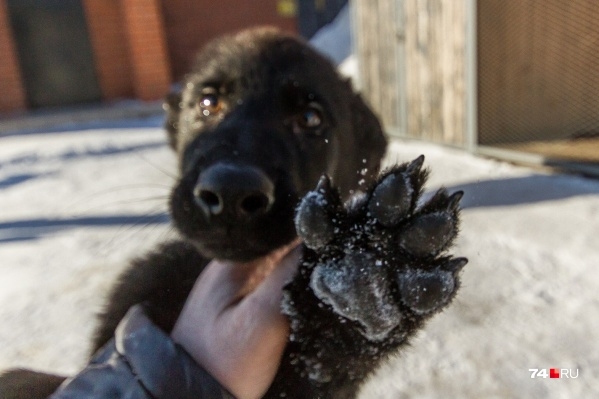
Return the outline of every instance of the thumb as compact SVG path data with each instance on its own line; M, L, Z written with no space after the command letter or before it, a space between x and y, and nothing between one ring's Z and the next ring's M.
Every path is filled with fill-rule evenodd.
M276 267L261 283L257 288L246 296L240 304L240 308L246 306L259 309L259 312L253 314L261 317L270 318L276 318L281 317L280 305L282 298L282 289L292 278L296 273L303 249L298 245L283 257Z

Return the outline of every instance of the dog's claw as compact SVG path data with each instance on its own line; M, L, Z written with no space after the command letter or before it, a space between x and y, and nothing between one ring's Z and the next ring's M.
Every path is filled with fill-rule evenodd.
M455 211L459 208L459 204L465 192L461 191L457 191L449 197L447 209L451 211Z
M320 178L315 191L321 192L321 193L326 195L326 194L330 193L332 189L331 187L331 183L330 179L328 175L322 175Z
M464 257L459 257L461 258L456 258L451 260L444 265L443 266L444 269L449 271L453 273L454 275L460 272L463 267L468 263L468 259Z
M418 173L421 169L423 165L425 159L425 155L421 155L407 165L406 172L409 174L413 174Z

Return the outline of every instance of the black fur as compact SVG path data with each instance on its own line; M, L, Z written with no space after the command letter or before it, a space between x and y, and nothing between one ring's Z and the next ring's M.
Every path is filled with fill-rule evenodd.
M285 289L283 310L291 320L291 336L280 371L286 374L286 379L277 378L269 393L273 399L282 392L293 398L354 398L361 383L381 362L397 352L423 325L425 321L449 304L459 289L459 272L468 261L464 258L453 258L445 253L458 233L460 191L450 196L442 189L422 207L416 207L428 172L421 170L423 156L410 163L396 166L385 172L361 195L344 205L327 178L322 179L316 190L303 198L296 217L297 228L307 247L298 274Z
M172 107L176 102L170 98L167 119L170 141L179 154L180 178L171 195L170 208L175 225L184 237L184 241L167 244L143 259L135 261L113 290L94 341L94 351L110 339L116 326L131 305L145 301L160 327L170 330L195 279L210 258L216 257L238 260L248 260L267 253L296 238L293 216L299 199L313 187L323 173L328 173L347 199L351 192L359 188L359 179L369 179L376 175L386 144L379 122L358 95L354 94L349 83L340 78L331 63L299 40L270 29L246 31L212 42L198 56L195 68L185 79L183 91L179 95L179 107ZM217 163L258 166L275 184L275 201L268 213L243 223L232 216L223 221L207 218L195 203L194 188L202 171ZM316 130L298 129L293 126L312 103L322 110L323 124ZM217 93L224 109L215 115L201 116L198 104L203 95ZM172 265L182 265L174 270Z
M132 263L111 291L92 344L94 351L110 339L118 322L133 304L144 302L157 326L170 331L197 276L212 257L246 260L262 255L297 238L296 228L307 245L299 273L286 289L283 311L291 317L292 335L279 372L266 398L352 398L363 379L390 353L394 352L421 326L422 322L450 302L458 287L457 271L466 261L443 255L458 231L457 197L441 192L420 210L415 207L427 174L419 170L423 160L393 168L375 180L387 144L377 118L328 61L298 39L270 29L256 29L215 40L201 52L191 73L184 79L182 92L170 95L166 102L169 143L179 156L180 178L172 192L169 209L182 240L167 243ZM27 381L28 374L13 373L0 380L0 392L8 398L37 397L1 390L11 381ZM214 176L231 176L236 173L249 173L248 178L232 179L238 187L222 187ZM347 207L342 204L360 190L367 192L363 196L355 195ZM323 175L327 175L315 193L309 193ZM48 377L46 387L57 386L56 377ZM294 223L296 207L304 196Z

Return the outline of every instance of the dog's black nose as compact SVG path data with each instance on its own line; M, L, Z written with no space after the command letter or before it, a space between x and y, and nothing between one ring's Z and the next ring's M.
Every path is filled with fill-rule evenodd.
M248 218L266 213L274 203L274 184L266 174L256 167L245 165L222 163L218 163L206 169L200 174L194 190L195 200L205 214L209 217L222 215L238 219Z

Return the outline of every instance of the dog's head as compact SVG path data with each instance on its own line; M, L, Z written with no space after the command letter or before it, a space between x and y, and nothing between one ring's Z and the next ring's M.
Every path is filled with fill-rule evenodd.
M171 211L177 228L198 247L205 256L238 260L252 259L291 241L295 236L293 214L299 198L315 186L321 175L328 174L344 196L359 188L360 183L376 174L387 144L378 120L346 81L339 76L331 63L300 40L272 29L254 29L213 41L200 53L192 73L186 76L181 92L170 96L167 102L167 128L171 146L179 153L180 179L172 194Z

